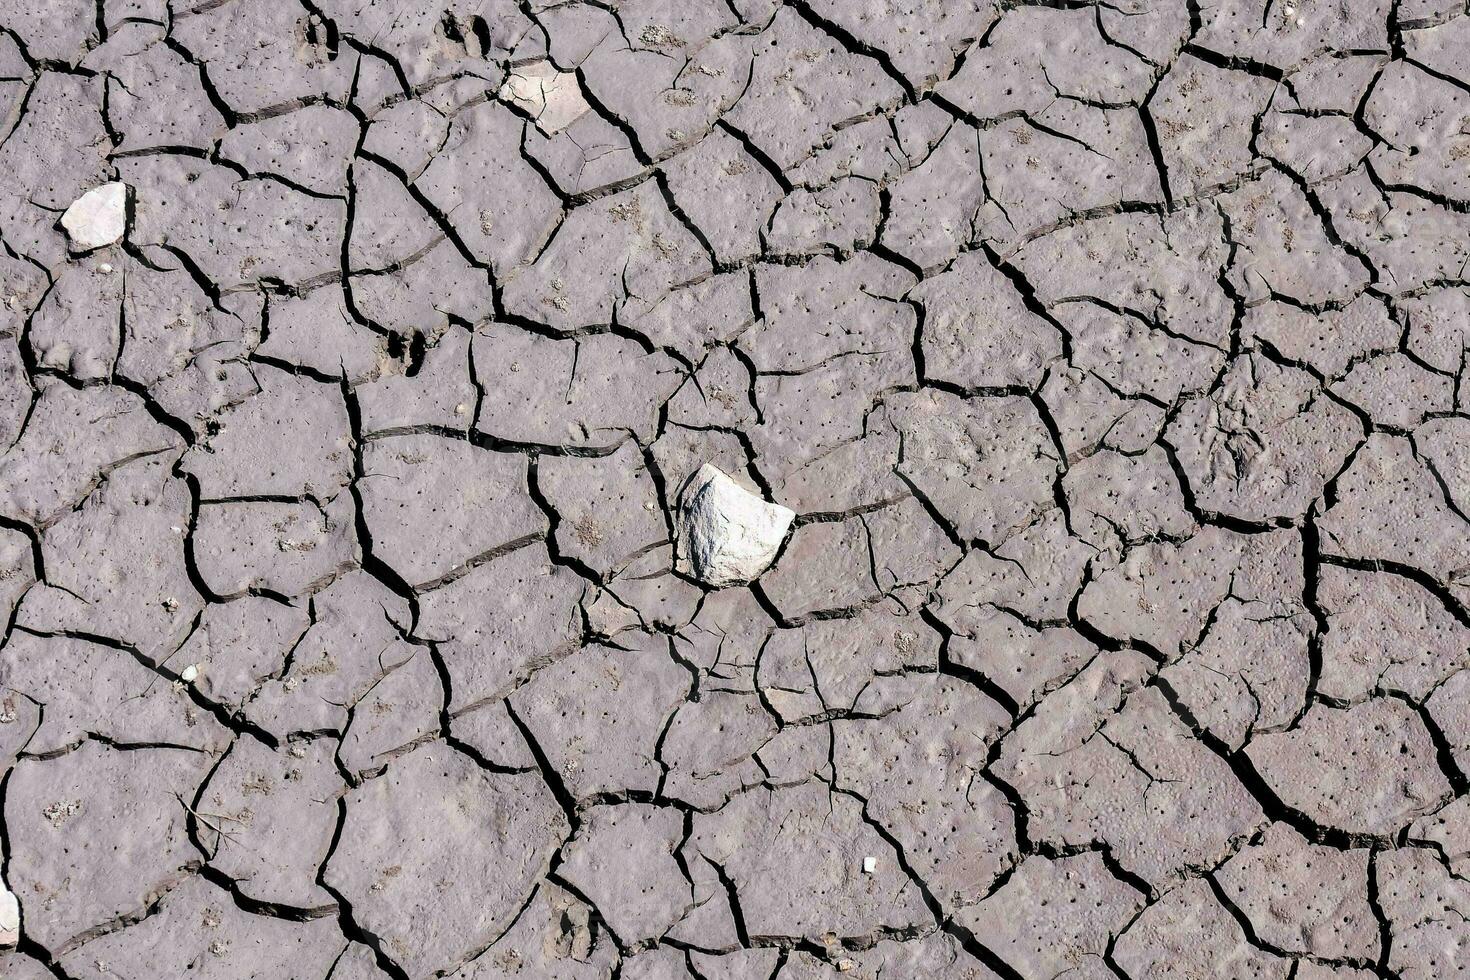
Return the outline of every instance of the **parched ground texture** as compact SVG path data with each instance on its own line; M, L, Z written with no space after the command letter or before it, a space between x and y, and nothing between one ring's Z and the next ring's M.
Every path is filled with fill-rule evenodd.
M0 943L5 979L473 980L1453 979L1470 971L1470 401L1464 389L1470 297L1470 18L1462 0L191 0L0 0ZM770 566L751 583L711 589L674 558L681 486L706 462L797 516Z

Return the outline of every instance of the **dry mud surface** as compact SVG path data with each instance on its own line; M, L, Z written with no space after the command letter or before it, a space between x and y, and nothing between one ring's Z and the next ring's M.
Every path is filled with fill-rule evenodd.
M1470 967L1470 421L1464 384L1470 299L1470 18L1460 0L227 0L0 0L0 944L5 979L474 980L1453 979Z

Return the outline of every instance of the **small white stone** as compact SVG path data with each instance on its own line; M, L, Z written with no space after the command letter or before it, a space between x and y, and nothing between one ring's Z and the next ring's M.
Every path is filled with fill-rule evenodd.
M123 182L110 182L89 190L70 205L61 218L61 224L77 250L88 251L112 244L122 238L125 232L127 187Z
M676 570L716 587L749 583L761 574L773 560L796 515L792 510L766 501L743 488L716 467L705 463L686 481L679 497L676 537Z
M550 136L564 129L590 110L574 73L559 73L550 62L545 60L512 69L498 95L502 101L515 104L529 113L543 133Z
M1296 26L1301 27L1305 25L1305 18L1301 18L1299 17L1296 21Z
M17 898L4 884L0 882L0 948L16 946L20 937L20 925L19 904Z
M199 674L198 666L194 663L184 668L180 675L180 679L186 683L191 683L195 681Z
M863 860L863 872L870 875L875 873L877 869L877 858L874 856L866 856Z
M1295 7L1289 5L1284 8L1284 12L1285 16L1289 18L1294 16L1296 12Z
M110 263L101 263L98 267L99 271L104 274L108 274L112 272L113 268Z

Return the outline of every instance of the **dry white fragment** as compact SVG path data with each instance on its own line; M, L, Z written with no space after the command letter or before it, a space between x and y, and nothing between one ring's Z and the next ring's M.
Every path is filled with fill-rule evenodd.
M20 936L20 923L19 904L17 898L4 884L0 882L0 948L11 947L18 943Z
M1305 18L1301 18L1299 17L1296 21L1296 26L1301 27L1305 25Z
M863 872L870 875L875 873L877 869L877 858L874 856L865 856L863 860Z
M531 115L542 132L549 136L561 131L590 110L574 73L558 72L550 62L544 60L512 69L498 96L501 100L519 106Z
M61 218L61 223L76 249L86 251L112 244L122 238L125 231L127 187L123 182L110 182L89 190L70 205Z
M81 800L60 800L50 804L42 811L42 815L55 827L59 828L73 816L82 811L84 807Z
M100 272L104 274L110 274L113 268L110 263L101 263L98 267Z
M705 463L686 481L679 497L676 536L676 570L716 587L749 583L769 567L796 515L792 510L766 501L743 488L716 467Z
M191 683L195 681L199 674L198 664L189 664L180 674L180 679L185 683Z

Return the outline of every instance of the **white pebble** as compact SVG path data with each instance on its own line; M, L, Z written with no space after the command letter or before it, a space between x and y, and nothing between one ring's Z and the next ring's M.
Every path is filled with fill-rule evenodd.
M61 224L77 250L88 251L111 244L122 238L126 229L126 212L127 186L121 182L110 182L91 189L82 195L67 208L61 219Z
M13 946L18 943L20 936L19 904L17 898L4 884L0 882L0 948Z
M197 664L192 664L184 668L180 675L180 679L186 683L192 683L197 679L199 672Z
M680 494L676 546L676 568L717 588L749 583L769 567L796 515L792 510L766 501L747 490L711 464L704 464L688 479Z
M866 856L863 860L863 872L870 875L875 873L877 869L877 858L874 856Z

